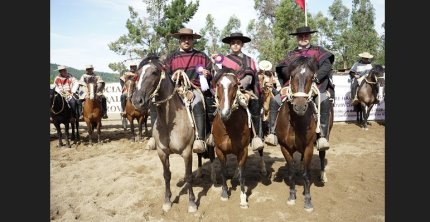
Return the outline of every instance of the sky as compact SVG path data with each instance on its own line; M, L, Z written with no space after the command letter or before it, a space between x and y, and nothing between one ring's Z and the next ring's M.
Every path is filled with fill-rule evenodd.
M85 65L92 64L96 71L107 72L114 72L108 67L108 63L123 61L128 57L118 55L109 49L108 44L115 41L122 35L127 34L127 30L125 24L129 16L128 6L132 6L141 16L146 16L146 7L142 0L50 0L50 62L78 69L84 69ZM203 28L205 24L205 18L209 13L214 17L216 27L221 30L227 23L230 16L235 15L241 19L241 31L246 35L246 26L250 20L256 18L256 12L253 7L254 5L254 0L200 0L200 5L197 12L192 19L185 26L191 28L196 32ZM385 20L385 0L370 0L375 10L375 28L380 35L385 31L380 27ZM328 7L332 4L334 0L307 0L308 12L314 15L320 11L327 17L328 12ZM343 4L351 9L352 5L352 0L342 0Z

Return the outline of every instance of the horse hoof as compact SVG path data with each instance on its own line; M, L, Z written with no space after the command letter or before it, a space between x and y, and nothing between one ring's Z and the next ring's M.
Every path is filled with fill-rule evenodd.
M309 213L313 212L314 208L313 210L313 207L307 208L305 206L305 211L307 211Z
M220 197L221 201L228 201L228 197L224 197L222 196Z
M197 207L195 203L190 203L188 207L188 213L195 213L197 211Z
M321 174L320 179L322 183L327 183L328 181L328 179L325 172L321 172Z
M287 203L289 205L295 205L295 202L297 201L293 200L288 200Z
M165 203L164 205L163 203L162 209L164 212L168 212L171 208L171 203Z
M221 192L221 198L220 196L221 201L227 201L228 200L228 196L227 191L222 190L224 191Z
M247 203L243 204L241 202L240 207L243 209L248 209L249 207L249 205Z

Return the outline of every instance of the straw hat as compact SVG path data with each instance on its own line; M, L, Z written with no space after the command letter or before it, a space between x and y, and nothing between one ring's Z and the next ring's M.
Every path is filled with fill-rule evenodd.
M94 69L93 65L89 64L91 65L87 65L86 64L85 69Z
M269 61L265 60L263 60L259 62L258 65L258 66L260 70L269 71L272 69L272 65Z
M201 36L193 32L193 30L189 28L181 28L178 33L171 34L172 36L178 39L180 38L180 36L188 35L193 36L194 39L198 39L202 37Z
M290 35L294 35L307 34L311 34L319 31L313 31L309 28L311 27L305 26L297 28L295 33L288 34Z
M367 58L370 59L374 57L373 55L372 55L368 52L364 52L359 54L358 55L363 58Z
M59 71L67 68L67 67L63 65L59 65L55 71Z
M249 37L245 36L244 37L242 33L235 32L237 33L231 33L230 36L228 36L222 39L222 42L225 43L229 44L232 40L237 39L241 40L243 42L241 43L246 43L251 41L251 39Z

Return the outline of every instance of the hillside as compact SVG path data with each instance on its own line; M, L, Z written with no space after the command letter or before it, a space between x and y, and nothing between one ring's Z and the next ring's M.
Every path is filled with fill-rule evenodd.
M104 72L94 71L96 74L101 76L103 80L107 83L115 82L119 82L119 74L111 73ZM50 63L50 84L53 83L54 78L60 73L57 71L56 70L58 66L58 64L56 64ZM74 76L78 79L85 73L85 70L81 70L66 66L69 68L67 68L68 72Z

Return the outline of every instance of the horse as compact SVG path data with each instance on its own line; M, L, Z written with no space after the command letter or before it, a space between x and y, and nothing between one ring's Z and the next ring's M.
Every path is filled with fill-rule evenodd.
M236 155L238 166L237 172L241 190L240 197L240 208L248 208L247 197L245 191L244 169L248 156L248 147L250 143L251 135L251 123L250 114L247 108L247 102L244 100L245 96L239 89L239 81L232 69L224 68L217 72L213 81L216 86L215 94L217 110L212 125L212 132L215 145L215 152L221 164L222 187L221 198L222 201L228 201L228 195L226 179L227 175L226 163L228 154L232 154ZM260 150L262 173L266 174L265 165L262 156L264 150Z
M100 143L101 126L102 126L101 120L103 115L102 111L101 100L97 96L98 87L95 81L88 80L83 90L86 90L85 100L83 106L83 117L85 122L86 122L88 133L89 145L92 146L92 138L93 132L96 127L97 130L97 143Z
M135 91L136 83L134 79L133 78L129 78L124 84L126 88L127 94L126 104L125 108L126 116L130 124L131 137L131 141L133 142L135 141L134 126L134 119L136 119L138 123L138 141L141 142L142 140L142 126L144 123L145 127L145 134L148 134L147 121L149 113L148 110L144 110L144 112L140 112L140 111L136 109L131 101L131 97L134 91Z
M69 125L73 116L72 111L69 107L65 98L63 97L53 89L50 89L50 117L52 118L52 122L54 125L56 129L58 138L58 143L57 147L61 147L65 145L63 143L62 141L61 124L63 124L66 138L66 146L70 148L71 147L69 137ZM72 132L74 135L74 126L72 123Z
M317 109L316 105L313 101L313 97L320 92L313 81L316 75L317 67L316 60L312 57L308 57L300 56L288 66L287 72L290 76L290 84L287 88L287 92L277 116L275 130L282 153L287 163L289 170L289 184L290 190L287 204L294 205L296 200L295 177L293 153L298 152L301 154L303 162L304 194L304 207L306 211L313 212L313 206L311 201L310 186L310 169L313 152L317 137L316 133L318 120L317 117ZM322 167L324 162L322 159Z
M188 188L189 199L188 204L188 212L191 213L198 211L192 186L192 146L195 139L195 132L192 119L189 117L190 112L177 91L178 87L168 75L164 72L164 65L157 57L146 61L140 62L138 70L139 80L137 84L136 89L132 95L132 102L136 108L141 111L149 109L151 102L156 105L157 118L152 129L152 135L154 139L158 155L163 166L163 172L165 183L165 191L164 202L162 206L163 211L168 212L172 207L170 185L171 175L169 159L170 154L178 154L182 156L185 164L185 188Z
M364 130L368 130L368 123L367 121L370 113L376 101L378 95L377 91L377 87L382 87L385 83L384 75L385 71L382 65L375 65L363 79L360 84L357 90L357 94L358 104L356 104L354 108L357 114L357 121L361 126Z
M275 72L268 70L259 70L257 73L259 84L260 85L262 90L263 106L263 116L262 120L263 124L263 134L266 135L268 130L268 120L270 111L269 110L270 101L274 96L272 91L274 86L274 82L276 84L276 88L279 90L281 86L280 85L279 81L277 79Z

